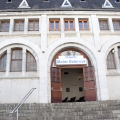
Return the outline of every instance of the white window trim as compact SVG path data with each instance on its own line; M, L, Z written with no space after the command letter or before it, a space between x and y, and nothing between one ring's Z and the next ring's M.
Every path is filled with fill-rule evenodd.
M64 0L64 1L61 7L72 7L71 2L70 4L69 0ZM65 5L66 1L68 4L69 5Z
M18 8L30 8L30 7L27 2L26 0L23 0L19 6ZM23 4L25 1L26 6L23 6Z
M105 0L104 5L103 3L102 8L114 8L110 2L108 1L110 0ZM106 6L106 5L107 1L110 6Z

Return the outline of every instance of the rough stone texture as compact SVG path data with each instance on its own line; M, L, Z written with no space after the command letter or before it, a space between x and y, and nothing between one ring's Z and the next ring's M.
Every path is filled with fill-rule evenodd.
M117 101L101 101L95 102L69 103L57 103L49 104L51 103L45 104L23 104L19 110L19 120L120 120L120 100L115 100ZM16 113L12 114L11 114L8 112L12 111L17 104L0 104L0 120L16 120Z

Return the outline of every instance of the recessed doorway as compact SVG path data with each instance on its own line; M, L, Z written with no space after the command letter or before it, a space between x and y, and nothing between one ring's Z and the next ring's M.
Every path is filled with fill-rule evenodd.
M62 100L63 100L68 97L68 100L67 98L66 102L70 100L70 99L75 97L74 101L80 100L78 99L84 96L84 89L83 91L84 87L84 83L83 70L82 68L62 68L61 71L62 88Z

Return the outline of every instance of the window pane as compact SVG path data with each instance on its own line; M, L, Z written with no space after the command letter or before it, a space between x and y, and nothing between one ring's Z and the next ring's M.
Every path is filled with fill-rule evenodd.
M108 55L107 58L107 68L110 69L115 69L116 68L115 63L114 57L114 53L112 53L112 50L111 50Z
M54 21L50 21L50 29L54 29Z
M31 30L32 32L33 28L33 22L29 22L29 30Z
M36 71L37 70L37 66L36 61L32 54L29 52L27 52L27 71Z
M23 31L24 29L24 22L21 22L20 25L20 31Z
M114 31L115 30L117 30L116 22L113 22Z
M59 21L56 21L56 29L59 29Z
M68 29L68 21L65 21L65 29Z
M70 21L70 29L73 29L74 27L73 21Z
M104 21L104 30L108 30L108 26L107 21Z
M82 21L79 21L79 29L83 29L82 25Z
M9 31L9 23L6 23L6 31Z
M1 23L1 32L4 32L5 30L5 23Z
M88 29L88 26L87 21L84 21L84 29Z
M19 72L22 71L22 50L20 49L14 49L16 50L12 50L11 64L11 71L15 72Z
M116 29L114 30L120 30L120 22L118 21L114 22L116 23L115 26L116 24Z
M103 30L102 21L99 22L100 30Z
M17 21L15 24L15 31L19 31L19 23Z
M6 62L7 54L6 53L0 57L0 71L5 71L6 69Z
M34 30L38 31L39 29L39 22L37 21L35 21L35 24L34 28L35 26Z

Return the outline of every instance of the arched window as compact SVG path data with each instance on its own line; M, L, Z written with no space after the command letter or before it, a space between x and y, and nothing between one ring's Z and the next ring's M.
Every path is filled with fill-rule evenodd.
M27 71L36 71L37 70L37 66L36 61L32 54L31 53L27 51L27 64L26 62L27 66L26 64L27 68Z
M107 58L107 68L110 69L115 69L116 68L115 63L114 54L114 50L111 50L108 55Z
M120 61L120 47L118 47L118 51L119 63Z
M18 48L14 49L12 49L11 60L11 72L21 72L22 70L22 49Z
M6 52L1 56L0 57L0 71L2 72L6 71L6 56L7 56Z

